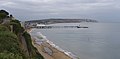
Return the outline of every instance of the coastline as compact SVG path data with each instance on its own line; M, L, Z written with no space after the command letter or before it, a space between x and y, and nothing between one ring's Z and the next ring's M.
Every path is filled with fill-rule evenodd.
M66 51L65 51L57 46L52 42L47 39L44 35L41 35L43 34L39 32L39 38L37 37L32 36L31 39L32 37L32 43L34 47L36 47L40 54L43 55L44 58L47 59L80 59L71 53ZM33 29L30 29L28 32L30 33Z

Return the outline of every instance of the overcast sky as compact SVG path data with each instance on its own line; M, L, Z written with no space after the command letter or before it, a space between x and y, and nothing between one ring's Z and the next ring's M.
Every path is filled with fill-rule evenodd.
M8 11L14 15L17 19L22 20L32 20L37 19L54 18L83 18L94 19L99 21L108 22L120 22L120 0L0 0L0 9L4 9Z

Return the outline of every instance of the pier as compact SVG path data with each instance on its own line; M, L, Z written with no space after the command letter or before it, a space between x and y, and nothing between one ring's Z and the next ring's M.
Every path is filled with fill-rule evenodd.
M32 28L45 29L58 28L88 28L88 27L76 26L33 26L35 27L30 27Z
M42 29L46 29L59 28L88 28L87 26L83 26L77 25L79 26L75 25L74 26L70 25L72 26L68 25L59 26L49 25L42 24L34 23L24 23L24 27L27 28L33 28Z

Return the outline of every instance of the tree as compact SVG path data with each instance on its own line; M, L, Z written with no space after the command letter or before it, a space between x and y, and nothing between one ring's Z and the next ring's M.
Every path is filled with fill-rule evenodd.
M13 16L11 13L10 15L11 19Z
M4 10L0 10L0 23L2 23L4 18L10 17L8 15L10 14L8 12Z
M8 12L4 10L0 10L0 15L2 13L6 15L6 16L10 14Z

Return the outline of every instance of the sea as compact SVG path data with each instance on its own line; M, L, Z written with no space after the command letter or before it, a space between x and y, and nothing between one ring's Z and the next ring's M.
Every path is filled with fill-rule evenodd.
M66 51L68 51L77 56L81 59L120 59L120 23L60 23L56 24L52 24L49 26L85 26L89 28L58 28L42 29L34 29L34 31L32 32L36 33L40 32L45 36L46 36L48 40L52 41L53 43L61 48Z

